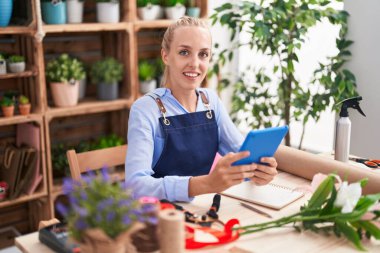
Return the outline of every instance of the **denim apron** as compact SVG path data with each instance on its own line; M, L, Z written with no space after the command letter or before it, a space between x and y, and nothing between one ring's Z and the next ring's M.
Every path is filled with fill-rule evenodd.
M166 110L159 96L153 93L147 94L155 100L159 108L162 115L159 119L160 125L164 133L164 147L162 153L153 169L154 173L152 176L156 178L160 178L171 175L186 176L196 176L208 174L213 162L216 153L218 149L218 129L214 112L210 107L208 100L203 92L200 91L196 93L201 97L203 103L208 110L199 112L187 113L180 115L166 117Z

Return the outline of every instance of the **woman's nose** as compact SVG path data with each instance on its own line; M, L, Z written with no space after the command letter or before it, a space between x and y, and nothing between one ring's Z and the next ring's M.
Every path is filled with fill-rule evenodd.
M199 60L197 56L194 56L190 57L188 65L191 67L197 67L199 64Z

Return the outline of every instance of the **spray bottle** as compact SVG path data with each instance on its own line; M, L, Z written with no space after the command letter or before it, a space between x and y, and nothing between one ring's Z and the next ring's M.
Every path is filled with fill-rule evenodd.
M351 98L342 101L337 104L342 104L339 116L340 117L336 124L335 153L335 159L344 162L348 162L349 156L350 143L351 129L351 122L348 116L348 108L352 108L357 110L364 116L366 116L359 106L359 102L363 98L360 96Z

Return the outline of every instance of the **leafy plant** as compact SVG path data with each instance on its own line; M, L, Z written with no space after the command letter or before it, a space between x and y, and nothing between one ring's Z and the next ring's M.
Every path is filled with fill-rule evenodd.
M98 83L102 82L109 83L117 82L121 80L122 80L123 74L123 65L120 63L115 59L111 57L106 58L95 63L92 67L91 71L91 75L93 82Z
M304 128L309 119L319 120L321 113L329 108L333 104L346 98L356 96L356 81L354 75L343 67L351 54L348 48L353 42L346 39L348 12L336 10L329 7L330 0L317 1L301 0L291 0L287 1L279 0L268 1L261 1L259 5L254 2L244 1L235 4L227 3L216 9L211 18L213 24L218 23L228 28L231 32L231 42L238 37L237 30L249 36L246 42L238 42L232 47L223 50L219 53L217 61L210 73L220 75L220 67L233 58L235 49L246 47L254 50L253 54L261 54L270 57L274 67L262 66L255 68L249 66L234 85L234 94L232 100L232 115L235 122L246 121L251 128L267 127L284 123L289 125L292 120L301 121ZM298 61L300 50L309 30L322 20L326 20L340 28L339 36L336 41L338 52L335 56L329 57L326 64L320 63L319 68L314 71L314 76L310 82L303 86L297 79L294 66ZM219 89L230 84L229 78L222 78ZM290 136L289 133L286 137L286 145L290 145Z
M142 8L140 7L145 7L149 5L160 5L160 0L136 0L137 6L137 7Z
M0 54L0 60L5 60L5 56L2 54Z
M19 104L24 105L28 104L30 103L29 98L24 95L20 95L18 100Z
M156 73L157 71L156 75L159 76L163 74L164 73L165 65L161 58L157 58L156 61Z
M49 82L62 82L74 84L77 80L81 80L85 77L85 73L83 63L76 59L71 57L67 54L62 54L56 59L51 61L47 64L46 71L46 76Z
M334 234L339 237L341 236L345 237L355 245L358 250L365 250L361 242L362 239L373 237L380 240L380 207L378 202L380 198L380 193L369 195L361 195L363 186L369 181L365 179L350 185L346 182L341 183L339 188L336 190L335 181L341 182L340 178L336 175L330 174L318 187L306 205L302 207L298 213L268 222L239 227L235 230L243 231L240 235L248 234L274 228L282 227L291 224L297 231L308 230L317 233L322 232L326 234Z
M23 56L17 55L11 55L8 60L10 63L14 63L25 62L25 58Z
M197 7L197 0L189 0L187 1L188 5L187 3L188 7L192 8Z
M106 2L113 3L119 3L119 0L94 0L98 3L108 3Z
M163 0L163 5L166 7L173 7L177 5L185 5L186 0Z
M138 202L132 198L131 192L122 184L119 182L112 183L106 168L102 170L101 176L88 172L87 175L82 175L82 181L74 181L70 179L64 179L63 192L69 196L70 203L69 208L58 202L56 208L66 219L68 223L68 227L72 237L79 242L83 242L86 235L85 230L93 228L97 228L104 232L109 238L114 239L122 233L127 231L139 220L144 220L144 214Z
M0 105L4 107L7 107L14 106L14 104L15 104L13 99L6 96L3 96L3 97L0 102Z
M111 134L111 135L101 137L94 146L93 149L100 149L112 147L123 145L125 143L124 139L120 137L115 134Z
M139 80L144 81L146 81L154 79L156 75L156 65L147 60L140 60L138 67L139 73Z

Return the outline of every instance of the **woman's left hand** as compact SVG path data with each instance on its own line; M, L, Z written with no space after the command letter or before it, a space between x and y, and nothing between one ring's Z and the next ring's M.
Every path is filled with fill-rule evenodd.
M277 169L277 162L275 158L273 157L262 157L260 161L266 164L257 164L257 168L254 172L254 176L250 179L258 185L263 185L267 184L272 181L277 174L278 174Z

